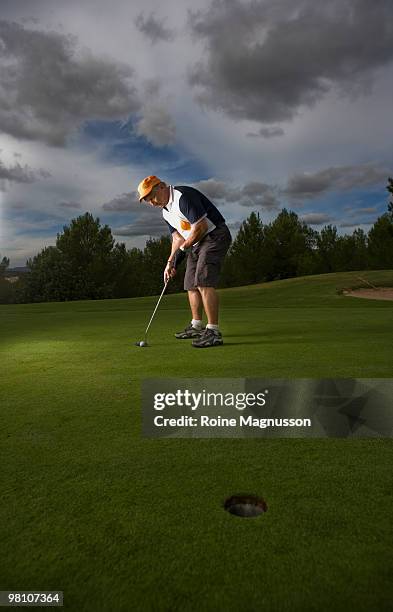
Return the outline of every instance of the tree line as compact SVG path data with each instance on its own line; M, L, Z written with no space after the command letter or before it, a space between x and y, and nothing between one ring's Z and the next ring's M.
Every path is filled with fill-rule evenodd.
M108 225L102 226L98 219L87 213L71 221L57 237L55 246L47 247L27 262L27 272L14 284L6 280L9 261L5 256L0 261L0 303L16 303L121 298L160 294L163 284L163 272L170 250L171 240L169 235L149 239L144 249L127 249L123 243L116 243ZM295 212L283 209L272 222L264 225L258 213L252 212L242 224L225 260L222 272L221 287L230 287L306 275L355 270L393 268L393 201L389 201L387 212L378 218L367 234L361 229L357 229L350 235L339 236L335 226L327 225L319 233L301 220ZM168 286L168 292L182 291L184 268L183 263L178 273ZM393 179L389 178L387 189L393 196Z

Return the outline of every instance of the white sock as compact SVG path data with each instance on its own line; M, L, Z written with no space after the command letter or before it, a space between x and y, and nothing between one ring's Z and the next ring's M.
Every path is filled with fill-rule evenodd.
M202 327L202 320L194 319L191 320L191 325L196 329L201 329Z
M207 324L206 328L211 329L218 332L219 330L219 326L215 324Z

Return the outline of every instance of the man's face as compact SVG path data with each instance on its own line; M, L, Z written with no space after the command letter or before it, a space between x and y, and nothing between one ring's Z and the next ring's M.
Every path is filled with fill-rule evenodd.
M151 191L144 199L144 201L155 207L162 207L166 205L168 201L168 189L164 184L159 184L154 187Z

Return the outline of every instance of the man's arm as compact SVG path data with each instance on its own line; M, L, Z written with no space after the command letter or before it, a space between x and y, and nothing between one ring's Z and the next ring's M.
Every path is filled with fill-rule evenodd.
M205 235L208 230L208 225L205 217L192 226L191 232L188 237L178 248L185 250L190 247L201 239Z
M190 234L186 241L176 230L172 234L172 248L164 273L164 278L165 282L176 274L176 266L184 259L185 255L181 253L181 257L176 256L176 252L180 249L180 251L184 251L202 238L206 233L208 229L207 219L203 218L193 226Z
M175 254L184 242L184 238L175 230L172 234L172 245L171 252L166 265L164 272L164 281L166 282L172 277L176 274L176 270L173 265L174 257L175 259Z
M183 245L185 241L183 237L175 230L172 234L172 244L171 251L170 255L168 259L168 263L170 263L173 261L173 257L175 253L181 245Z

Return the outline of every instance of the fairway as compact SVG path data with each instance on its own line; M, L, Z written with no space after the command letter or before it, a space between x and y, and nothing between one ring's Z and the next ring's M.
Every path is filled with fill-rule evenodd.
M220 291L224 346L205 350L192 349L189 341L177 341L173 335L188 323L189 317L185 294L165 295L149 333L149 348L137 348L158 297L116 300L0 306L1 362L1 454L2 476L0 590L64 590L65 609L94 611L167 610L387 610L391 609L393 558L391 546L393 488L392 483L393 445L389 439L353 440L320 439L149 440L141 437L140 388L143 377L392 378L393 353L393 302L351 298L340 294L343 288L359 286L358 275L376 284L393 287L393 271L319 275ZM269 510L257 519L241 519L225 512L222 507L225 498L240 491L263 495Z

